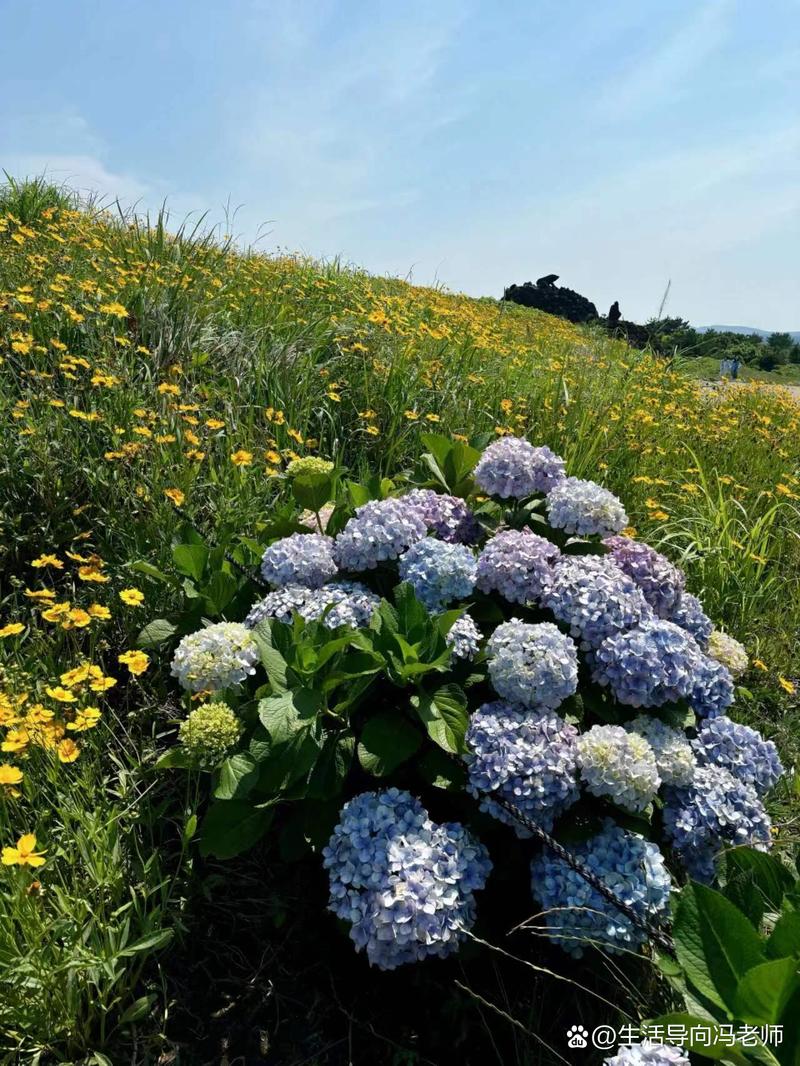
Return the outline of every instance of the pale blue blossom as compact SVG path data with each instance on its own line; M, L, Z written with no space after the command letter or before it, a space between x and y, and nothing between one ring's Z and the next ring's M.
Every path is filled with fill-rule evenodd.
M490 680L496 692L505 699L535 709L555 709L577 690L578 669L577 649L573 640L551 623L526 624L515 618L496 627L486 646Z

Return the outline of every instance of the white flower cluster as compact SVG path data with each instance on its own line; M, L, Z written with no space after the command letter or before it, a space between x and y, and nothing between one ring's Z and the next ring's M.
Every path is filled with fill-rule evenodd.
M595 725L579 737L577 742L578 760L582 780L589 792L598 797L607 797L619 806L634 813L642 812L652 801L661 784L654 752L645 738L636 733L629 733L622 726L608 725Z
M715 629L709 635L707 643L707 654L728 669L734 679L741 677L747 671L749 664L749 658L743 645L729 634Z
M251 632L244 624L231 622L221 622L209 626L183 638L175 651L171 671L183 688L191 692L209 691L214 692L236 687L255 672L255 665L258 660L258 650Z
M624 726L627 730L635 733L644 738L652 749L655 756L658 774L664 784L682 786L691 782L697 762L690 742L684 732L672 728L660 720L648 715L639 715Z

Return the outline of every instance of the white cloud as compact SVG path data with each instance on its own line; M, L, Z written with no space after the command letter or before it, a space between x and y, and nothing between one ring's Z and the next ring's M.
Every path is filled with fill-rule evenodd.
M99 159L91 155L38 152L34 153L7 153L3 150L0 154L0 166L16 178L33 177L43 175L56 184L65 184L85 196L95 195L108 202L119 200L123 206L128 207L149 197L154 191L152 185L132 175L112 171Z

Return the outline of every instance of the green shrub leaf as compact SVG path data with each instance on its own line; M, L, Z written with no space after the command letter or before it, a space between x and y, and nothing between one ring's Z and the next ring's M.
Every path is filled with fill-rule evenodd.
M213 855L220 859L232 858L253 846L265 833L271 822L273 814L271 809L254 808L243 800L217 800L210 806L201 826L200 853L205 857Z
M395 712L386 711L373 716L366 724L361 734L358 750L358 756L361 766L374 776L381 777L388 774L417 751L422 741L422 735L412 724Z

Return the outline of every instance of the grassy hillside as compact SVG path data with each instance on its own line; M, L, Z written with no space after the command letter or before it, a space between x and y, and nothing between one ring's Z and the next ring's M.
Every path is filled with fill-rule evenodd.
M800 408L788 392L756 383L710 391L654 358L535 311L374 277L339 264L247 253L201 232L169 232L165 219L113 218L41 183L0 189L0 721L4 762L21 772L0 784L0 845L34 832L47 860L32 888L28 868L6 868L0 878L0 1044L9 1054L51 1049L78 1062L88 1051L122 1047L155 1056L171 1040L169 1004L182 989L158 968L175 930L197 928L188 899L192 848L184 820L194 797L175 795L150 768L162 734L172 729L164 660L132 653L141 626L173 608L183 592L158 574L171 568L171 539L182 523L178 503L202 530L266 542L276 529L287 461L310 453L332 458L359 474L411 470L421 427L470 439L512 432L549 445L566 458L571 474L596 478L624 497L635 530L680 562L712 617L746 644L756 664L744 681L752 697L742 711L777 739L790 762L798 749L794 687L800 627ZM251 871L241 874L238 913L246 913ZM204 870L203 893L212 898L223 877ZM269 897L285 913L296 884Z

